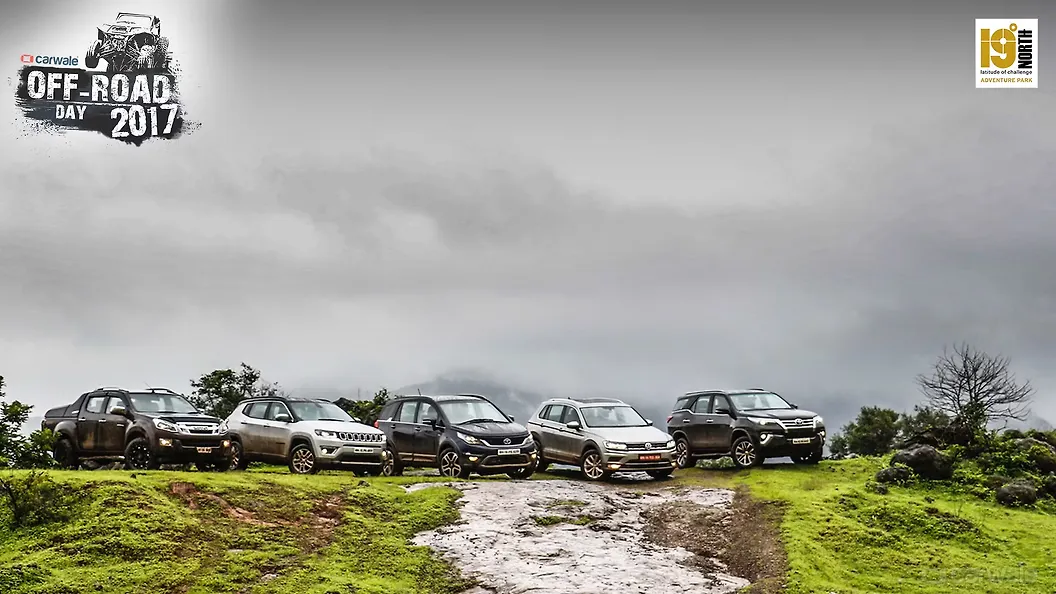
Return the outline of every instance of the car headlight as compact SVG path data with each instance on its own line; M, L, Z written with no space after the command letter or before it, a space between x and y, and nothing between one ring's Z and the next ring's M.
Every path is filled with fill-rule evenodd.
M675 447L675 441L673 440L669 440L665 445L665 449L670 449Z
M482 442L479 439L473 436L461 433L456 433L457 437L466 443L472 445L478 445Z
M224 434L229 432L229 427L228 423L225 419L219 426L217 430L218 435L219 434Z
M524 443L527 445L534 443L534 439L532 435L530 434L529 434L526 439Z
M778 426L779 422L775 419L767 418L754 418L754 417L750 419L756 423L762 425L771 425Z
M623 443L617 442L613 442L605 441L605 449L616 450L627 450L627 445Z
M823 425L824 421L822 417L820 416L814 416L813 419L813 424L815 428L816 428Z
M315 434L320 437L330 438L337 439L337 432L328 430L316 429Z
M156 418L152 420L156 428L160 430L169 432L174 433L179 433L179 429L174 423L160 419Z

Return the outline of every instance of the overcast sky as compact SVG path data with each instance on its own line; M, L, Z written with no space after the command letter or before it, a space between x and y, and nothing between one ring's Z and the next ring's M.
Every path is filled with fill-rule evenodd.
M769 387L823 413L877 403L904 409L917 399L913 380L948 344L963 341L1012 357L1015 372L1038 386L1037 413L1056 418L1056 195L1056 106L1046 33L1039 33L1040 90L975 90L973 19L1015 17L1056 23L1053 2L1004 2L1000 12L981 2L870 2L867 14L842 2L640 3L472 2L71 2L17 0L5 4L0 47L14 82L20 54L82 55L98 25L122 11L157 12L183 70L187 117L203 125L193 136L131 147L92 133L25 137L12 101L0 103L0 119L9 123L0 168L0 366L11 395L46 409L99 385L162 385L187 391L190 377L246 361L287 387L397 387L467 366L544 393L593 391L656 404L703 387Z

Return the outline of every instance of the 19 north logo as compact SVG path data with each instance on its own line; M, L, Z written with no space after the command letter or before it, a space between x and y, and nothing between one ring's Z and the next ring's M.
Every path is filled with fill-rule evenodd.
M110 23L99 26L80 64L77 57L40 56L24 54L19 57L22 64L16 100L25 117L41 124L45 131L90 130L138 146L150 138L174 139L191 128L184 120L178 87L178 67L169 49L169 39L162 34L160 17L153 15L120 12Z
M976 19L976 88L1038 88L1037 54L1038 50L1038 19Z

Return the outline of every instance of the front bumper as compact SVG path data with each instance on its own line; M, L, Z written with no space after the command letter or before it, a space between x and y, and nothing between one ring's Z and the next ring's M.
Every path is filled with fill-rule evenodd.
M316 462L325 467L339 468L346 467L352 469L381 469L387 454L384 442L355 443L336 440L317 439L315 446Z
M191 436L183 435L161 436L156 438L155 443L156 458L161 463L180 463L221 461L231 458L231 442L226 435Z
M632 472L662 470L670 470L677 467L674 448L659 450L640 450L628 451L608 450L602 451L602 462L606 470L610 472Z
M535 466L537 459L537 449L534 443L506 448L502 448L483 445L473 445L461 443L463 464L473 472L481 475L506 473Z
M760 435L758 443L759 450L767 457L781 457L799 455L806 455L823 448L826 436L825 429L801 435L796 434L765 433Z

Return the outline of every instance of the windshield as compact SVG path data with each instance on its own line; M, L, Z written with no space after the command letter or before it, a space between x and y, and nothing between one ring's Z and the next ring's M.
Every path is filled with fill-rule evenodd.
M183 414L198 413L197 409L181 396L171 394L149 393L130 393L129 396L132 405L135 410L146 413L179 413Z
M151 29L152 21L151 17L142 15L120 14L115 21L118 23L129 23L145 29Z
M472 422L489 422L510 423L509 419L493 404L484 400L473 399L475 400L461 400L440 402L439 406L446 416L449 422L455 425L464 424Z
M296 401L289 402L289 406L298 420L307 421L354 421L354 419L345 411L333 403L327 402Z
M597 406L581 407L581 411L585 424L589 427L601 428L622 427L638 427L649 426L645 419L633 408L627 405L612 405L610 406Z
M765 410L788 409L792 409L791 405L778 395L773 393L759 392L752 393L728 394L735 408L740 411Z

